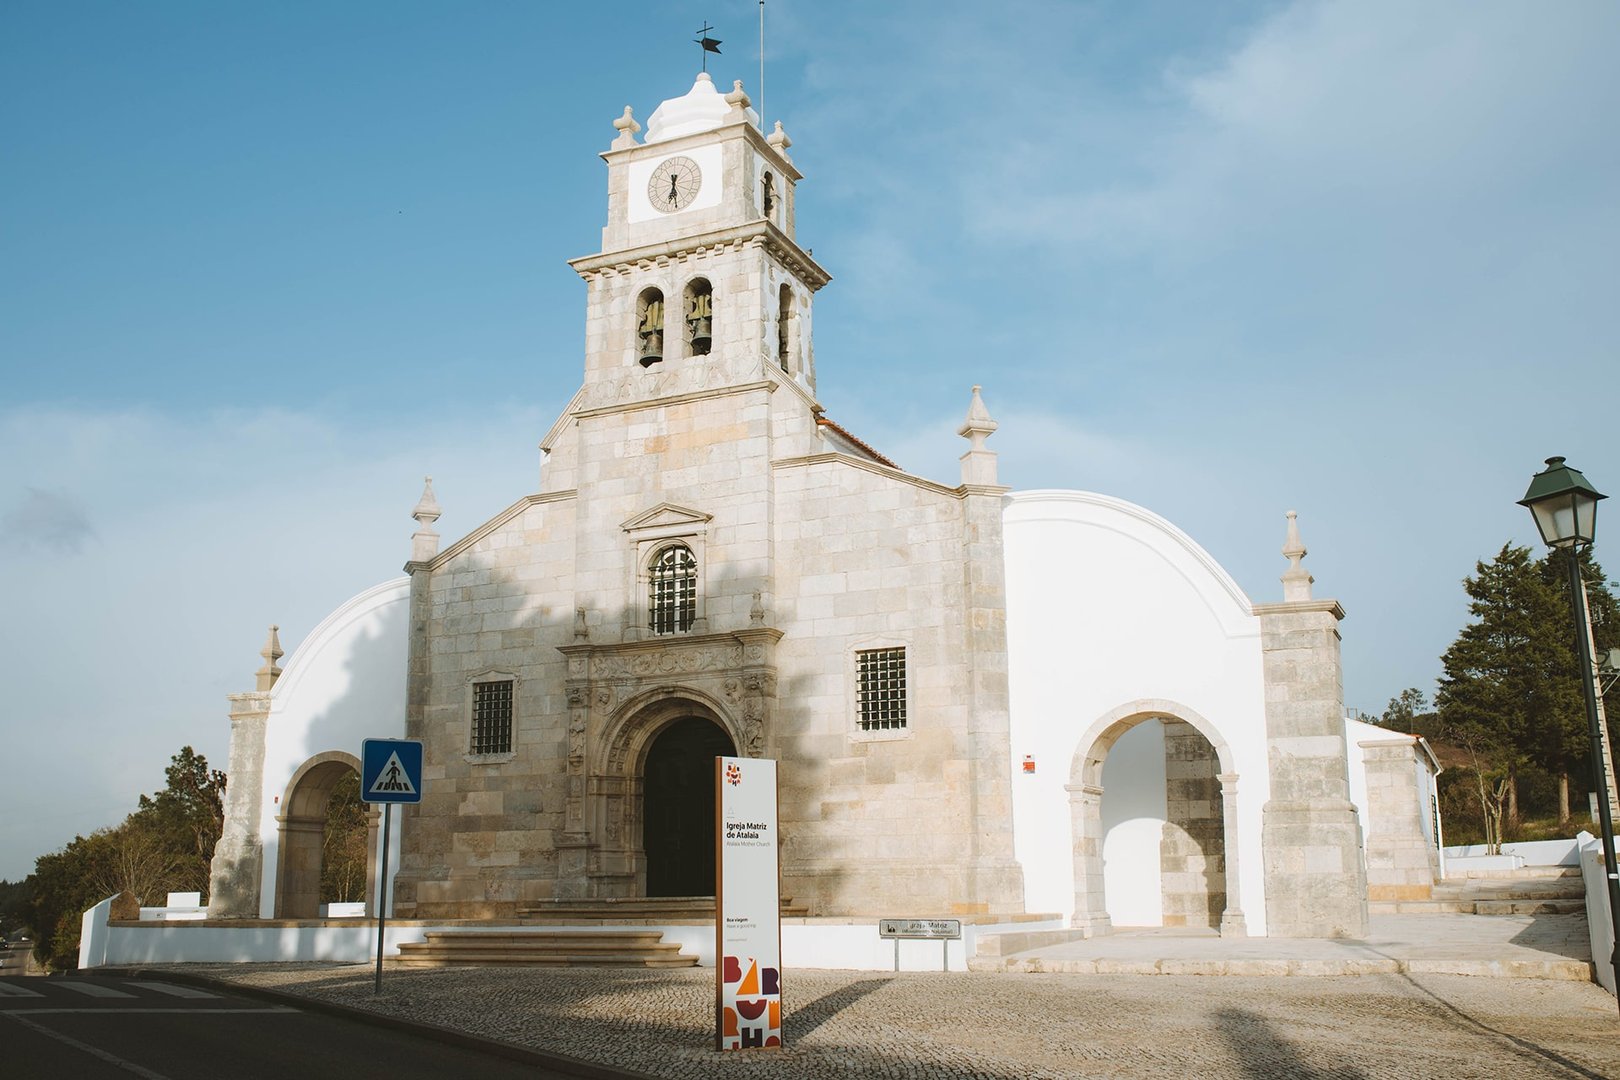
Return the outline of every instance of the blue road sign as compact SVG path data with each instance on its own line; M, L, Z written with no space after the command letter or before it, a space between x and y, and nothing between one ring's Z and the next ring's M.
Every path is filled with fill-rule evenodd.
M363 741L361 779L362 799L369 803L416 803L421 802L423 746L420 740L368 739Z

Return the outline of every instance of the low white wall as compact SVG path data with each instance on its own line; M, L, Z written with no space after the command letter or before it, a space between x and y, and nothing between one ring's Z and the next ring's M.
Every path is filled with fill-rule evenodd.
M1580 862L1576 839L1559 839L1545 841L1510 843L1502 845L1502 855L1518 856L1526 866L1578 866ZM1467 858L1487 855L1486 845L1466 845L1444 847L1446 859Z
M1614 949L1613 921L1609 908L1609 894L1601 842L1595 837L1583 831L1575 838L1585 887L1587 920L1595 980L1612 994L1616 994L1615 973L1610 959Z
M346 925L224 926L156 922L135 926L109 926L110 899L85 912L79 967L191 963L255 963L315 961L359 964L375 957L376 924L371 919ZM880 937L876 924L817 923L792 921L781 925L783 968L870 970L895 970L895 943ZM944 943L936 941L900 941L900 971L967 970L967 960L976 951L978 939L989 934L1061 929L1062 919L963 926L963 939ZM704 967L713 967L715 936L712 925L690 924L634 928L662 931L666 942L678 944ZM398 956L400 942L422 941L427 930L457 932L535 930L537 926L443 926L389 923L386 933L384 956ZM546 927L567 932L600 932L601 926Z

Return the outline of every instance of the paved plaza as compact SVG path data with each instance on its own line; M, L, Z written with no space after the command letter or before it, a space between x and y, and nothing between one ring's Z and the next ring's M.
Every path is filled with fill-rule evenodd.
M361 965L196 966L186 971L459 1030L655 1077L823 1078L831 1076L977 1078L988 1080L1095 1077L1304 1078L1308 1079L1620 1077L1620 1018L1614 999L1591 983L1558 980L1400 974L1288 977L791 971L786 984L786 1049L719 1054L711 1049L712 970L511 969L463 968L388 971L382 996L373 997L372 968Z

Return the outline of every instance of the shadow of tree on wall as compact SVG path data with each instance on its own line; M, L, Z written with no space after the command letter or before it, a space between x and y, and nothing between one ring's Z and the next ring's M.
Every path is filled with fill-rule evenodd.
M1301 1054L1300 1049L1280 1035L1269 1020L1259 1014L1242 1009L1226 1008L1214 1014L1217 1028L1245 1077L1259 1078L1290 1077L1299 1080L1366 1080L1366 1074L1359 1069L1346 1067L1323 1070L1312 1067Z

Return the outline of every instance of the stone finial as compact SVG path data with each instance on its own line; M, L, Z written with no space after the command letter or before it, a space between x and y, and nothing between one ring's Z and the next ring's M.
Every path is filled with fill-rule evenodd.
M424 480L424 491L411 516L418 522L418 531L412 535L413 545L412 560L417 562L431 560L438 552L439 535L431 526L440 517L442 512L432 488L432 477L427 475Z
M641 130L641 125L634 119L632 106L626 105L621 116L613 120L613 125L619 133L611 145L611 149L622 149L638 145L635 135Z
M767 144L777 151L784 160L791 161L787 153L787 148L793 144L785 132L781 121L775 121L774 130L766 138Z
M765 611L761 592L757 591L752 594L752 602L749 614L751 626L764 626Z
M975 385L972 389L972 399L966 419L958 431L959 435L970 440L970 448L960 458L962 469L961 480L964 485L997 485L997 454L986 447L985 441L998 427L997 423L992 419L981 397L981 386Z
M743 83L740 79L734 81L734 87L732 91L723 96L730 108L726 116L727 123L749 122L749 107L752 101L743 89Z
M582 606L578 606L575 611L573 636L576 641L587 641L589 637L586 608Z
M256 690L261 692L271 690L282 671L278 664L279 659L285 655L280 645L278 635L279 625L271 624L266 643L260 654L265 662L256 672Z
M1281 552L1289 561L1289 566L1280 579L1284 585L1284 602L1307 601L1312 599L1311 586L1314 580L1312 576L1302 565L1302 559L1308 552L1301 539L1297 523L1297 513L1291 509L1286 514L1288 524L1285 542Z

